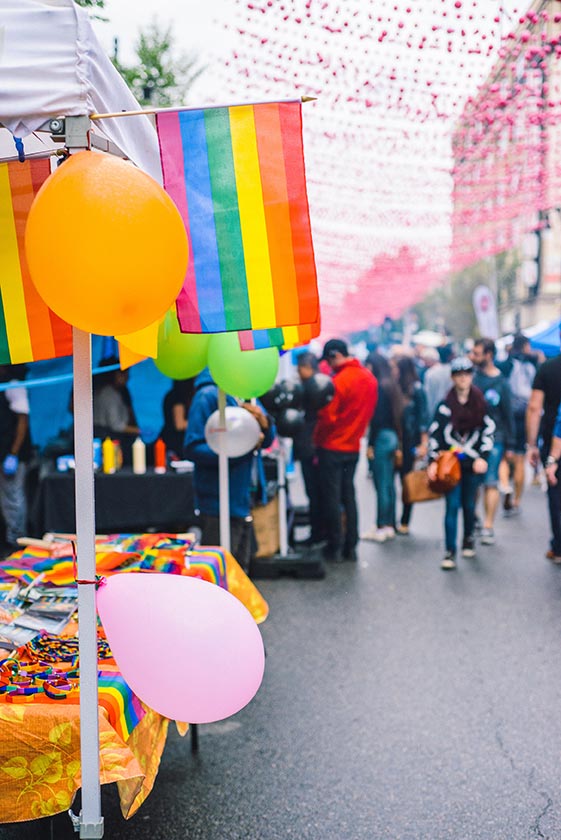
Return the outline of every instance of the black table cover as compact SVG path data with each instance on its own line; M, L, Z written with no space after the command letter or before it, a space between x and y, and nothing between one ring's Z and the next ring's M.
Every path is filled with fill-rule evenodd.
M125 468L114 474L95 473L96 533L143 532L148 530L181 531L194 523L193 473L189 472L179 472L169 469L165 474L156 474L151 468L143 475L135 475L131 469ZM64 473L54 472L47 474L40 479L35 499L30 510L30 525L33 536L41 536L46 532L75 533L74 471Z

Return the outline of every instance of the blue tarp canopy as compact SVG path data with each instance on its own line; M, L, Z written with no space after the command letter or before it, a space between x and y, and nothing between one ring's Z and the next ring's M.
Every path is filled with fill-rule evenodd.
M556 320L540 333L530 337L530 342L532 349L542 351L548 358L560 354L560 337L561 321Z
M69 404L72 387L72 380L67 380L29 389L31 435L33 443L41 450L64 430L71 431L73 420L69 410ZM143 439L147 443L154 441L157 437L163 424L162 398L172 385L172 381L158 371L152 360L146 360L131 367L128 385ZM72 372L72 357L67 357L31 363L27 365L27 379L55 378ZM114 339L92 336L92 362L94 367L105 357L117 354L117 345Z

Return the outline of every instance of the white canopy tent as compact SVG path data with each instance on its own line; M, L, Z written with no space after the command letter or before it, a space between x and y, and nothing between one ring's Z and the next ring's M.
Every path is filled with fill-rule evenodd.
M140 106L98 42L86 12L69 0L2 0L0 7L0 123L14 135L24 138L24 146L33 141L26 138L54 117L89 115L95 113L111 113L127 110L138 110ZM96 121L94 131L113 143L123 154L161 183L162 179L156 132L148 116L137 116L124 119L105 119ZM0 154L14 157L14 141L4 132Z
M22 138L25 155L48 154L55 148L65 144L76 149L94 145L128 158L161 183L162 178L156 132L147 115L90 122L88 115L139 109L139 105L97 41L86 13L70 0L2 0L0 7L0 125L0 162L18 158L13 136ZM78 556L79 602L81 760L82 770L82 810L76 822L82 838L99 838L103 836L99 774L99 746L97 672L97 624L95 598L95 529L92 437L91 336L74 328L74 378L76 485L76 509ZM62 117L61 125L67 135L58 144L49 133L50 120Z

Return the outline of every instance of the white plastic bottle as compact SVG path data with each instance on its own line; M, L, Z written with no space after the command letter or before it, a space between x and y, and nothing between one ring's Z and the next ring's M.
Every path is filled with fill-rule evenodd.
M132 446L133 473L138 474L144 474L146 471L146 448L144 443L140 437L137 437Z

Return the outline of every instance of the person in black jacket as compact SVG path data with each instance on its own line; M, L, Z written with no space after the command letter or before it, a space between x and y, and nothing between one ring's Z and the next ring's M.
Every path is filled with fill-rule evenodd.
M488 468L483 481L484 491L483 495L484 517L483 528L481 532L481 544L492 545L495 541L493 526L500 499L499 484L499 468L503 457L512 458L514 446L514 418L511 403L511 394L508 382L494 362L495 356L495 345L493 339L481 338L475 341L471 355L475 368L473 384L481 390L486 400L488 413L495 423L494 444L488 460Z
M166 394L163 401L164 424L159 435L163 440L170 455L180 460L183 456L183 444L187 427L187 421L189 410L194 394L194 378L179 380L174 380L172 388Z
M545 467L551 467L551 448L556 422L556 418L561 402L561 354L547 360L539 367L534 380L526 416L527 446L527 456L531 465L535 470L540 460ZM551 532L550 548L546 551L546 557L557 564L561 564L561 481L554 484L549 481L547 493Z
M27 465L31 452L31 444L29 428L29 406L27 390L19 380L25 379L25 365L0 365L0 382L10 384L9 388L0 392L0 507L5 523L6 532L5 537L6 551L12 551L18 548L16 539L26 535L27 521L27 508L25 488Z
M445 495L446 507L444 526L445 534L445 554L441 564L442 570L456 569L457 530L459 509L462 508L464 529L462 549L462 556L471 558L475 556L474 542L475 510L477 492L482 476L487 472L487 460L492 449L495 424L488 414L485 400L481 391L473 386L473 365L469 357L459 357L452 362L451 371L453 387L437 408L434 419L430 427L428 451L429 460L428 475L430 480L435 480L437 473L437 461L440 452L453 449L458 454L461 468L461 481Z
M306 493L309 503L309 515L311 531L308 544L316 544L322 542L324 538L323 520L321 508L321 501L318 460L316 449L313 440L313 435L317 419L317 410L307 405L305 411L304 428L293 438L293 456L295 461L300 461L301 469ZM297 356L297 370L305 392L306 386L318 370L318 361L315 355L309 351L304 351Z
M402 402L399 389L392 375L391 367L387 359L379 353L372 353L366 361L366 365L371 370L378 382L378 402L369 429L367 456L370 463L377 495L377 511L376 524L360 536L362 540L382 542L395 537L396 511L395 470L395 453L400 447Z
M427 452L429 420L426 395L419 379L414 361L410 357L404 356L398 358L395 362L402 404L400 441L402 454L401 464L399 470L402 483L405 475L413 469L415 460L425 458ZM409 534L409 527L412 511L412 504L403 504L400 523L396 529L399 534L405 535Z

